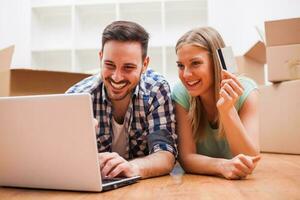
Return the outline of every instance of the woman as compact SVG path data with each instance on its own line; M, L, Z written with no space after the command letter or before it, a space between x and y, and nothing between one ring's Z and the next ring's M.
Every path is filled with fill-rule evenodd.
M238 77L222 69L218 61L216 53L216 49L225 47L225 45L221 37L217 31L209 27L192 29L181 37L176 44L176 48L178 71L181 82L175 85L172 94L176 107L176 112L179 149L179 161L186 172L202 174L219 175L229 179L243 179L253 171L259 158L258 129L258 93L256 84L251 79L244 77Z

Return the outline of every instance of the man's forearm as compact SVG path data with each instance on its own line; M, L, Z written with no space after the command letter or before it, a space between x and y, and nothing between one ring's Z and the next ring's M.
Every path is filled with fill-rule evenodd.
M159 151L157 152L149 155L142 158L138 158L130 161L130 163L138 167L140 176L143 178L148 178L163 175L170 173L174 166L175 160L174 155L171 153L167 151Z

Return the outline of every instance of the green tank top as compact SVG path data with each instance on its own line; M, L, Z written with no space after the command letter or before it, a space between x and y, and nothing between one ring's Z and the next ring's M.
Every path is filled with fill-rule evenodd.
M205 128L205 137L201 141L196 143L197 153L199 154L217 158L233 158L227 141L225 137L217 137L218 129L213 129L208 123ZM178 82L173 88L172 93L172 99L188 111L190 106L190 96L188 92L182 83ZM257 88L257 84L251 79L244 76L237 77L245 89L243 93L238 100L235 106L238 112L248 96L250 92Z

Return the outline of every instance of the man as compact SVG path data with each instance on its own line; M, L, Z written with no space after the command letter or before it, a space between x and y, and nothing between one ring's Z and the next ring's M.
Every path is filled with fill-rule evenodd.
M67 91L69 93L78 93L87 92L92 95L94 115L98 122L97 139L101 172L103 177L111 178L119 176L131 177L138 175L145 178L167 174L171 171L174 165L177 152L175 129L175 119L173 106L171 98L169 85L163 77L152 70L146 70L149 63L149 58L147 54L149 35L144 28L134 22L122 21L115 21L106 27L102 35L102 47L99 53L101 67L101 71L100 75L92 76L78 83Z

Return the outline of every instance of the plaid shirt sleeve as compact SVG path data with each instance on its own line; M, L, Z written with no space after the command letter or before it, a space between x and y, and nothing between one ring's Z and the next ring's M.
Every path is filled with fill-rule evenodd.
M159 81L153 86L148 103L149 107L148 114L147 118L149 131L148 142L149 149L150 153L152 153L163 150L171 152L176 158L178 154L176 142L177 140L177 136L175 132L175 121L174 106L171 98L171 94L169 84L164 79L163 81Z
M99 81L99 75L94 75L89 77L88 77L82 80L74 85L65 92L68 93L88 93L92 94L92 92L97 86L97 85ZM93 96L92 97L93 99Z

